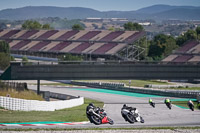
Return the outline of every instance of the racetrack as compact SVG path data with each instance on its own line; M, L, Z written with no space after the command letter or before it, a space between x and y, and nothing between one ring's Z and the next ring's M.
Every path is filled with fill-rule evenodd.
M152 108L148 103L148 99L149 99L148 95L144 95L143 98L141 95L131 96L124 95L118 94L110 94L113 92L99 92L93 91L96 89L91 89L92 91L88 90L87 88L85 89L80 89L63 87L59 87L41 86L41 90L44 91L49 91L59 93L67 94L77 96L81 96L102 101L105 103L104 108L106 111L109 117L113 119L115 124L111 126L117 127L144 126L196 126L200 126L200 112L199 110L191 111L188 109L183 109L174 105L172 106L172 110L169 110L163 102L165 98L166 97L157 97L151 96L156 103L156 108ZM126 103L130 106L137 107L142 117L144 118L145 122L144 124L140 123L129 124L129 123L124 121L124 120L121 116L121 108L124 103ZM94 127L94 125L92 124L87 124L85 125L80 125L83 126L90 127ZM36 86L29 86L30 89L36 89ZM107 127L112 125L100 125L102 126L106 126ZM169 98L172 99L174 98Z
M200 111L198 110L193 111L193 112L188 109L183 109L174 105L172 106L172 110L169 110L163 102L165 98L166 97L161 97L157 96L149 95L156 103L156 108L152 108L148 103L148 99L149 99L148 95L135 94L129 95L125 93L121 93L117 92L114 94L112 94L116 92L112 91L100 90L102 92L98 92L98 89L86 88L75 88L61 87L45 86L41 86L41 91L49 91L59 93L72 95L77 96L81 96L97 100L102 101L105 103L104 108L107 112L108 116L114 120L114 125L105 124L96 126L96 125L90 123L81 125L71 125L66 127L69 128L76 128L109 127L122 127L120 128L129 127L158 127L163 126L161 127L168 126L200 126ZM138 123L130 124L123 119L121 115L121 108L124 103L125 103L130 106L136 107L139 111L141 115L144 119L146 123ZM29 89L32 89L36 90L37 85L29 85ZM61 127L61 128L64 126L50 126L44 128L50 128ZM31 128L43 128L45 127L40 127L36 126L38 127L31 127ZM25 128L30 128L29 126ZM16 128L20 128L22 127L18 127ZM174 98L169 98L172 99Z

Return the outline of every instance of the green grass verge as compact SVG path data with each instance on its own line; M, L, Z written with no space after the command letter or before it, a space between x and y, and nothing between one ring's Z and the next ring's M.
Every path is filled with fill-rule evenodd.
M54 111L16 111L0 110L0 114L1 118L0 119L0 123L12 123L27 122L31 122L48 121L52 121L69 122L73 122L88 121L87 117L86 116L86 106L91 102L95 104L95 106L101 107L102 109L103 105L103 102L98 101L90 99L84 99L84 103L83 105L71 108Z
M4 97L8 95L10 95L10 97L15 98L25 99L30 100L37 100L44 101L44 100L41 95L38 95L34 92L30 90L18 91L17 91L14 89L6 89L0 88L0 96L4 96Z

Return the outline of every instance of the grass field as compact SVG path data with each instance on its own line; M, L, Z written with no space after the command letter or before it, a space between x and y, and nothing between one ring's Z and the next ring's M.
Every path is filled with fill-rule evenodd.
M43 96L38 95L34 92L30 90L21 91L17 91L14 89L7 89L9 90L0 88L0 96L6 96L8 95L13 98L17 98L31 100L38 100L42 101L45 100L41 97Z
M77 122L84 121L88 121L88 120L86 116L86 107L90 102L94 103L94 105L99 107L102 108L104 103L99 101L97 101L90 99L84 99L84 103L83 105L67 109L65 109L54 111L27 111L29 112L23 111L12 111L1 109L0 110L0 123L8 123L27 122L34 122L51 121L70 122Z

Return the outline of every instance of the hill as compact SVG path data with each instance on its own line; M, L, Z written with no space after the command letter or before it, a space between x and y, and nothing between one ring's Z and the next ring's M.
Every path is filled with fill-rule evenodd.
M9 9L1 10L0 13L0 19L13 20L20 20L31 19L49 17L56 17L72 19L84 19L90 17L111 18L117 18L138 19L153 19L157 21L162 20L170 19L189 20L200 20L200 7L186 6L179 6L159 5L155 5L149 7L143 8L136 11L105 11L103 12L96 10L88 8L78 7L60 7L40 6L31 6L13 9Z

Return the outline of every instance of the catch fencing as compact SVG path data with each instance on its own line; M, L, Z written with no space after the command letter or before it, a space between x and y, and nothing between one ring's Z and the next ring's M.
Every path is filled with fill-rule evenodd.
M2 82L1 80L0 84L0 88L7 89L7 90L10 89L16 89L17 91L21 91L28 90L27 85L27 83L23 83L13 82Z

